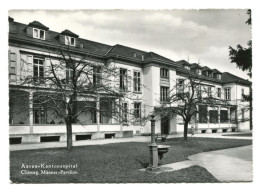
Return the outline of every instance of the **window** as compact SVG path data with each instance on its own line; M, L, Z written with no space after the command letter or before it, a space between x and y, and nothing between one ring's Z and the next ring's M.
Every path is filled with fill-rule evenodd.
M227 123L228 121L228 111L226 110L220 110L220 122L223 123Z
M221 80L219 79L221 79L221 74L217 74L217 79Z
M125 69L120 68L120 90L123 91L127 91L127 70Z
M225 100L230 100L231 99L230 88L226 88L224 89L225 93Z
M40 29L33 28L33 37L39 39L45 40L45 31Z
M137 92L141 92L141 73L136 71L134 71L134 91Z
M122 121L126 123L128 122L128 103L122 103Z
M216 110L210 110L209 113L210 123L218 123L218 111Z
M75 46L75 38L73 37L65 36L65 45Z
M66 83L67 83L71 82L73 75L73 69L68 66L66 68Z
M212 95L212 87L210 86L208 86L208 97L211 97Z
M44 60L39 58L34 58L33 61L33 72L34 78L37 82L38 80L42 81L44 77Z
M198 76L199 75L203 74L202 73L200 69L197 69Z
M241 121L244 122L245 120L245 109L243 107L241 110Z
M169 70L165 68L161 68L160 71L160 76L164 78L169 78Z
M201 98L201 85L197 85L196 88L197 98Z
M11 52L9 52L9 68L10 80L15 80L16 76L16 54Z
M94 67L93 70L93 84L94 86L102 84L101 83L101 68L99 67Z
M35 98L33 105L33 110L34 124L44 124L46 123L47 113L45 105L40 103L40 100L36 99Z
M221 97L221 88L217 88L217 95L220 99Z
M134 103L134 116L136 120L140 120L141 116L141 103Z
M190 67L186 65L183 67L187 70L190 70Z
M160 96L160 100L163 101L167 101L169 93L169 87L167 87L161 86L161 89L160 93L161 91Z
M177 91L179 92L183 92L184 90L184 79L177 79Z
M241 91L241 100L244 100L244 88L242 88Z
M199 123L207 123L208 122L207 117L207 106L205 105L199 105Z

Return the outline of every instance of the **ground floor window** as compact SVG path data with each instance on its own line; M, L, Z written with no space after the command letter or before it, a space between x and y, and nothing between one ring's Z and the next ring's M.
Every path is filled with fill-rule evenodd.
M218 123L218 111L216 110L210 110L209 113L210 123Z
M47 115L46 108L45 110L44 106L42 106L34 108L34 124L46 124Z
M200 105L199 108L199 123L207 123L208 122L207 115L208 111L207 113L207 106L205 105Z
M141 114L141 103L134 103L134 117L136 122L140 122Z
M122 106L122 120L125 124L126 123L128 122L128 103L123 103Z
M227 123L228 121L228 111L226 110L220 110L220 122L223 123Z

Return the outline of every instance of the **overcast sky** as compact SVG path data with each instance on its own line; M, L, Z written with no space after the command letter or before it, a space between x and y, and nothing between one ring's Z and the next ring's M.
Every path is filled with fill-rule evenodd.
M9 11L9 16L13 17L15 21L27 24L32 21L36 20L47 26L52 30L58 32L68 29L77 34L82 38L110 45L120 44L142 50L147 51L152 51L176 61L183 59L188 60L192 63L198 62L202 65L206 65L211 68L216 68L223 72L227 71L246 79L250 78L246 74L236 67L236 64L230 63L229 56L229 46L235 47L238 43L244 47L251 38L251 27L244 23L248 18L247 9L239 10L225 9L227 10L160 10L147 11L141 10L132 11L120 10L111 11L93 10L67 11Z

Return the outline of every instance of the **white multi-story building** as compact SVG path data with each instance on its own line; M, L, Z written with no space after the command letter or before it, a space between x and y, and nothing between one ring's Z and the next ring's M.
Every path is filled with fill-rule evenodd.
M40 77L45 76L45 70L49 63L50 48L55 48L57 43L69 46L71 51L76 54L80 55L88 53L89 60L105 65L112 65L119 69L118 85L121 90L127 90L128 97L122 98L121 105L128 111L133 111L134 116L140 118L149 116L153 111L155 107L159 107L161 99L166 97L168 90L172 89L180 79L185 79L185 75L189 72L196 73L210 92L215 93L214 97L229 101L230 105L226 106L219 105L217 110L205 105L197 107L207 111L206 118L199 114L195 122L195 126L198 132L235 131L249 130L249 117L248 102L243 100L243 95L248 95L252 83L227 72L222 73L216 69L211 69L205 66L203 67L197 64L191 64L183 60L176 62L152 52L147 52L117 44L113 46L103 44L80 38L78 35L68 30L57 32L52 31L47 27L37 21L26 24L15 22L14 19L9 17L9 86L10 90L19 90L28 93L28 98L32 97L35 91L21 83L22 79L29 75ZM38 142L50 139L55 138L61 141L65 139L66 132L65 125L63 121L41 106L33 105L28 102L33 108L32 112L27 111L19 112L19 104L14 102L10 102L10 117L9 121L10 125L10 137L13 142ZM95 111L90 111L79 115L80 124L73 124L73 140L103 138L112 136L115 137L122 137L150 133L150 123L135 122L133 123L127 121L128 115L125 116L126 120L124 123L116 121L111 117L99 114ZM166 121L161 122L159 117L156 122L156 133L173 134L183 132L183 122L177 115ZM210 116L215 113L219 114L220 118L215 119ZM98 107L108 110L112 110L107 105ZM128 81L129 77L135 81ZM102 100L102 95L97 99ZM66 77L66 71L64 73Z

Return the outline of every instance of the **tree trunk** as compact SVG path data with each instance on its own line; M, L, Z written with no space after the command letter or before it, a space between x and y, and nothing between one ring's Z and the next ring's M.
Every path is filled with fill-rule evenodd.
M188 132L188 123L190 122L186 121L184 123L184 141L188 142L187 141L188 137L187 138Z
M72 121L70 120L66 120L66 124L67 136L67 150L69 150L69 152L72 148Z

